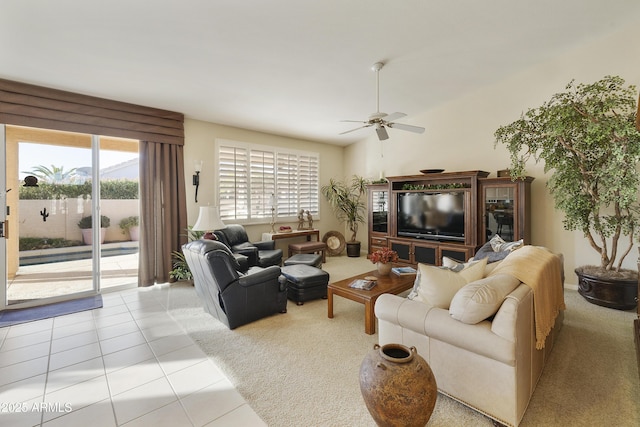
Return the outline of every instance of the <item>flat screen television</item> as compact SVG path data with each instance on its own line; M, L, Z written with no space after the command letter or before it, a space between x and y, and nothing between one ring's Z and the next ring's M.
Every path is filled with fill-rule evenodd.
M413 237L436 240L442 240L465 241L465 191L457 192L430 193L424 192L397 193L397 236Z

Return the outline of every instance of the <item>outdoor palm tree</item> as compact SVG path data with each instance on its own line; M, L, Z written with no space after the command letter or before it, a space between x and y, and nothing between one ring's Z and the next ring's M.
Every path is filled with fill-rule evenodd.
M33 167L32 171L22 171L25 173L33 175L44 182L55 184L61 184L73 182L76 176L76 167L67 171L64 170L64 166L60 166L60 167L53 165L49 168L43 165Z

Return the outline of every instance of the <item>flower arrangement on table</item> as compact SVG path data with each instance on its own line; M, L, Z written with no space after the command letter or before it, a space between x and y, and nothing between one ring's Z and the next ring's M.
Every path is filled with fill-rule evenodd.
M396 262L398 261L398 256L397 252L388 248L384 248L375 251L371 254L370 259L373 264L381 263L386 264Z

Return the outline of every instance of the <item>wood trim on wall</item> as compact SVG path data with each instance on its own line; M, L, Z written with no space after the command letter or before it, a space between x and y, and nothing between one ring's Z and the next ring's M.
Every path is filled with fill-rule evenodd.
M182 145L184 144L184 115L179 113L105 99L7 80L0 79L0 123L91 134L135 139Z

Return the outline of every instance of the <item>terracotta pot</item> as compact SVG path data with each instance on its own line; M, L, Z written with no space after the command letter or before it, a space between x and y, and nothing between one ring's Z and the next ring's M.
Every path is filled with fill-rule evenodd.
M391 273L392 265L391 263L381 263L379 262L375 265L377 266L377 270L380 275L386 276L390 274Z
M371 415L379 426L424 426L428 421L434 409L437 397L437 383L430 368L425 359L418 355L415 347L409 348L400 344L388 344L381 346L376 344L363 360L360 370L360 388L367 407Z

